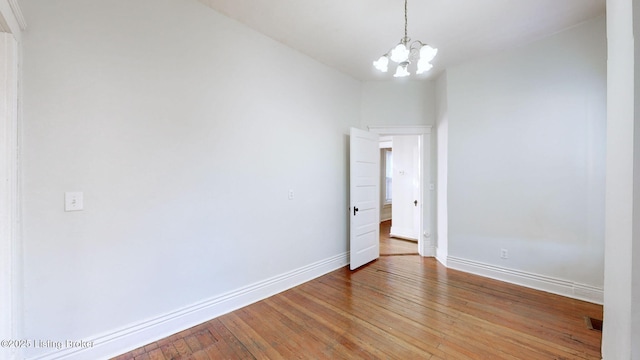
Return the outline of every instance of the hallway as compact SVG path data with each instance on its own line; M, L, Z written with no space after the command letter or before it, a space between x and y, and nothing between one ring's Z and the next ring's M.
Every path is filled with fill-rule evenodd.
M416 255L418 254L417 242L413 241L390 237L391 220L380 222L380 256Z

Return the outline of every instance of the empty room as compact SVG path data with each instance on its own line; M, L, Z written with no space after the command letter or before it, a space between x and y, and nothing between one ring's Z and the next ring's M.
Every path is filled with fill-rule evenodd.
M636 126L635 31L638 11L631 0L356 0L350 1L232 0L0 0L0 275L0 359L324 359L640 359L640 154L640 126Z

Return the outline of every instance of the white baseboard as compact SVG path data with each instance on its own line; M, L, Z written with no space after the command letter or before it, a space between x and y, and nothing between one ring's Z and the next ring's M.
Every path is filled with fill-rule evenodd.
M157 317L88 339L89 342L93 342L93 346L81 349L66 349L30 358L30 360L61 360L101 359L113 357L161 339L266 298L345 266L349 263L348 253L344 253L259 282L197 303Z
M422 240L422 250L420 253L421 256L426 257L436 257L437 253L436 251L436 247L433 241L429 238L426 238Z
M417 241L417 238L413 232L412 229L406 229L395 227L392 225L390 229L390 236L393 237L408 240Z
M436 257L436 247L428 244L423 247L423 249L424 249L422 254L421 255L421 256L426 257Z
M543 291L598 304L603 304L604 297L604 293L603 289L588 285L532 273L500 267L492 265L455 257L448 256L445 265L450 268L478 275Z
M438 262L439 262L446 267L448 267L447 264L447 260L448 256L446 250L446 248L444 252L441 247L437 247L436 245L436 256L435 256Z

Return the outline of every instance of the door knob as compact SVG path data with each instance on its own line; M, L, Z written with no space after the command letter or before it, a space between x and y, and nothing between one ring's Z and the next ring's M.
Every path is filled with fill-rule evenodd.
M356 207L354 207L354 212L353 214L355 217L356 213L357 212L360 210Z
M418 201L416 200L414 200L414 206L417 206Z

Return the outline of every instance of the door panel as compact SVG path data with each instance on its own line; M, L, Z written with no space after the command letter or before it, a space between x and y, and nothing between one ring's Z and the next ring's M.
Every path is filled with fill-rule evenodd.
M379 165L379 154L378 135L351 127L350 134L350 267L353 270L379 257Z
M420 231L420 218L422 203L420 192L420 171L419 167L420 157L420 138L416 135L402 135L393 137L393 173L392 190L393 194L392 207L392 220L391 235L397 237L415 240L418 240Z

